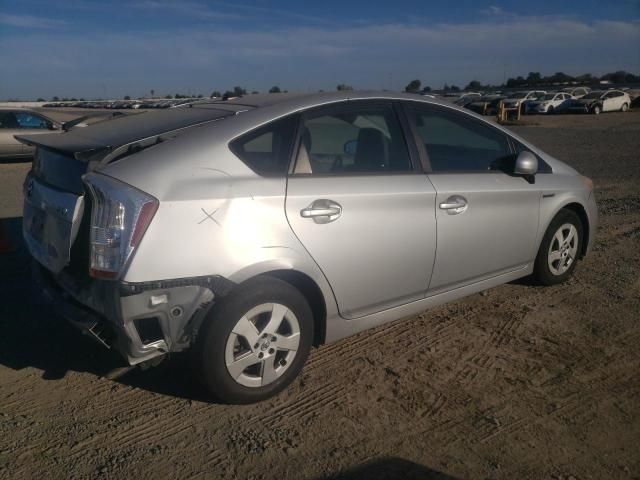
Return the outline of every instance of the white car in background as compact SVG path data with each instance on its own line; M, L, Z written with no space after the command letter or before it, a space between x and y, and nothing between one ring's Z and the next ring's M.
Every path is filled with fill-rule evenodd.
M561 92L555 93L548 93L536 100L527 104L527 113L547 113L551 114L559 111L566 110L573 97L569 93Z
M592 113L597 115L602 112L619 111L625 112L630 108L631 102L631 98L627 93L620 90L612 90L603 91L594 91L578 99L574 99L569 106L568 110L573 113Z

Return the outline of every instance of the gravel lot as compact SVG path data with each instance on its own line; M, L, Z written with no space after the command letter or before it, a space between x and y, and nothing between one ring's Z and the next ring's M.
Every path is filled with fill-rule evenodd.
M374 479L378 478L501 479L568 479L640 478L640 163L640 112L591 116L528 117L513 130L594 179L602 222L592 254L578 265L574 279L554 288L535 287L522 282L506 285L315 350L298 381L280 396L259 405L236 407L209 403L197 383L183 373L184 358L177 356L148 371L125 368L117 356L102 350L45 311L32 299L22 251L0 257L0 478L215 478ZM0 218L20 215L20 184L29 166L21 164L0 165Z

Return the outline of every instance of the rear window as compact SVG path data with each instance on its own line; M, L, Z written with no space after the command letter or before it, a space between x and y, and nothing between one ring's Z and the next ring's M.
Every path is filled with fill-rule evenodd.
M298 120L297 114L275 121L250 132L232 141L229 146L233 153L237 156L255 172L264 176L284 176L287 172L295 132Z
M34 176L44 183L55 188L80 195L84 193L84 188L82 180L82 175L87 172L88 163L60 153L42 148L37 148L33 161L32 172Z

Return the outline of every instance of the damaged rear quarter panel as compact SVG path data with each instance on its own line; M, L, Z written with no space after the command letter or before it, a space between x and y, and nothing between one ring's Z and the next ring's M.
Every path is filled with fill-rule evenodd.
M330 287L319 268L293 233L285 216L286 177L262 177L253 172L229 150L227 140L241 131L245 126L221 128L221 123L149 149L107 166L101 172L130 184L154 196L160 203L155 216L136 250L123 278L127 282L146 282L167 279L219 275L235 283L240 283L254 276L276 270L294 269L307 275L315 281L323 292L328 307L335 303Z

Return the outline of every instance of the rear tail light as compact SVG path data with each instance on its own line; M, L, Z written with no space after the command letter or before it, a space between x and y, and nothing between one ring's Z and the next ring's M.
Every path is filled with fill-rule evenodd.
M95 173L90 173L84 176L84 181L91 196L92 204L90 234L90 275L95 278L110 279L115 279L119 277L135 249L141 240L155 214L158 207L157 199L129 185L104 175Z

